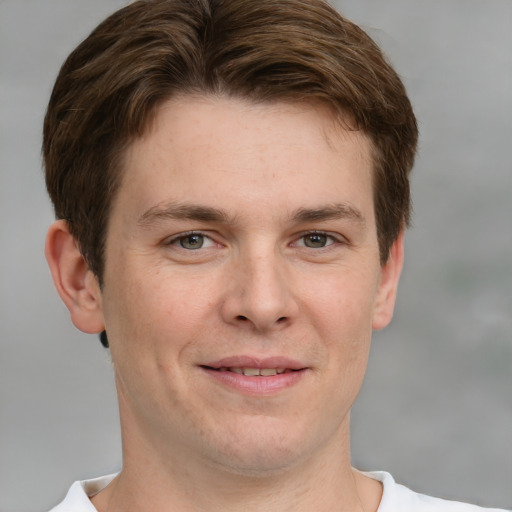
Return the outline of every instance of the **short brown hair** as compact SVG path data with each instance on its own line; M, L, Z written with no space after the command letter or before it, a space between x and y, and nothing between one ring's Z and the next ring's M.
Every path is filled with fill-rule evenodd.
M53 90L45 119L43 148L47 186L58 218L65 219L86 261L101 283L104 264L104 250L110 205L120 183L123 151L130 142L143 134L157 106L177 93L221 94L256 101L322 101L343 118L348 118L372 140L374 155L374 197L381 263L386 261L392 243L410 219L409 173L413 164L417 141L416 121L402 82L371 38L357 26L341 16L323 0L139 0L121 9L105 20L68 57L61 69Z

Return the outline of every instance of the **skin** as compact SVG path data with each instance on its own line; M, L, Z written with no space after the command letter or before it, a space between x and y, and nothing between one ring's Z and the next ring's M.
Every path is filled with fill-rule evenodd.
M393 244L387 264L380 266L373 201L371 147L363 133L340 128L327 109L319 105L277 103L255 104L229 98L184 96L164 103L147 133L132 143L126 153L122 184L113 204L107 235L105 275L102 290L82 259L64 222L58 220L49 230L46 252L54 280L76 326L87 333L108 332L118 392L123 440L123 468L119 476L91 501L100 511L293 510L377 510L381 495L381 485L350 468L349 411L360 389L366 367L372 330L385 327L391 320L403 257L402 235ZM213 361L243 357L242 366L273 366L262 359L272 357L280 363L293 360L298 368L284 376L246 377L230 372L230 381L209 368Z

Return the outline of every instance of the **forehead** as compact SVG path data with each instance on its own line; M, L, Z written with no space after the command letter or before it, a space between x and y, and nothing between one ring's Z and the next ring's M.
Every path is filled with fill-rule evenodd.
M294 103L288 102L254 103L234 98L194 96L187 95L174 98L159 107L145 134L128 147L125 158L122 182L116 203L130 202L134 211L141 211L169 201L178 202L201 199L210 206L226 209L240 207L250 214L250 205L261 211L265 208L289 205L293 210L300 206L315 207L315 201L336 203L343 201L368 203L371 193L372 146L364 133L351 129L339 122L327 107L318 103Z

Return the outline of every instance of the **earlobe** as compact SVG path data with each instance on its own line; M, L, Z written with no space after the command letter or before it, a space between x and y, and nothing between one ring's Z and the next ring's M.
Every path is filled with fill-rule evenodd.
M374 309L372 326L374 330L382 329L388 325L392 319L395 304L398 285L403 265L404 255L403 240L404 234L403 230L392 245L387 262L382 266L380 280Z
M58 220L50 226L46 239L45 254L57 291L70 312L73 324L82 331L88 333L99 333L105 329L101 305L101 294L97 278L89 269L70 232L66 221Z

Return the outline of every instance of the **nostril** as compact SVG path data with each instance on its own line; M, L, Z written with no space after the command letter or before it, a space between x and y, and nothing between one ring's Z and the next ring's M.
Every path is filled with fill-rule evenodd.
M238 320L247 321L248 319L248 318L242 315L238 315L237 318Z
M278 318L277 322L280 323L284 323L282 322L286 321L286 317L282 317Z

